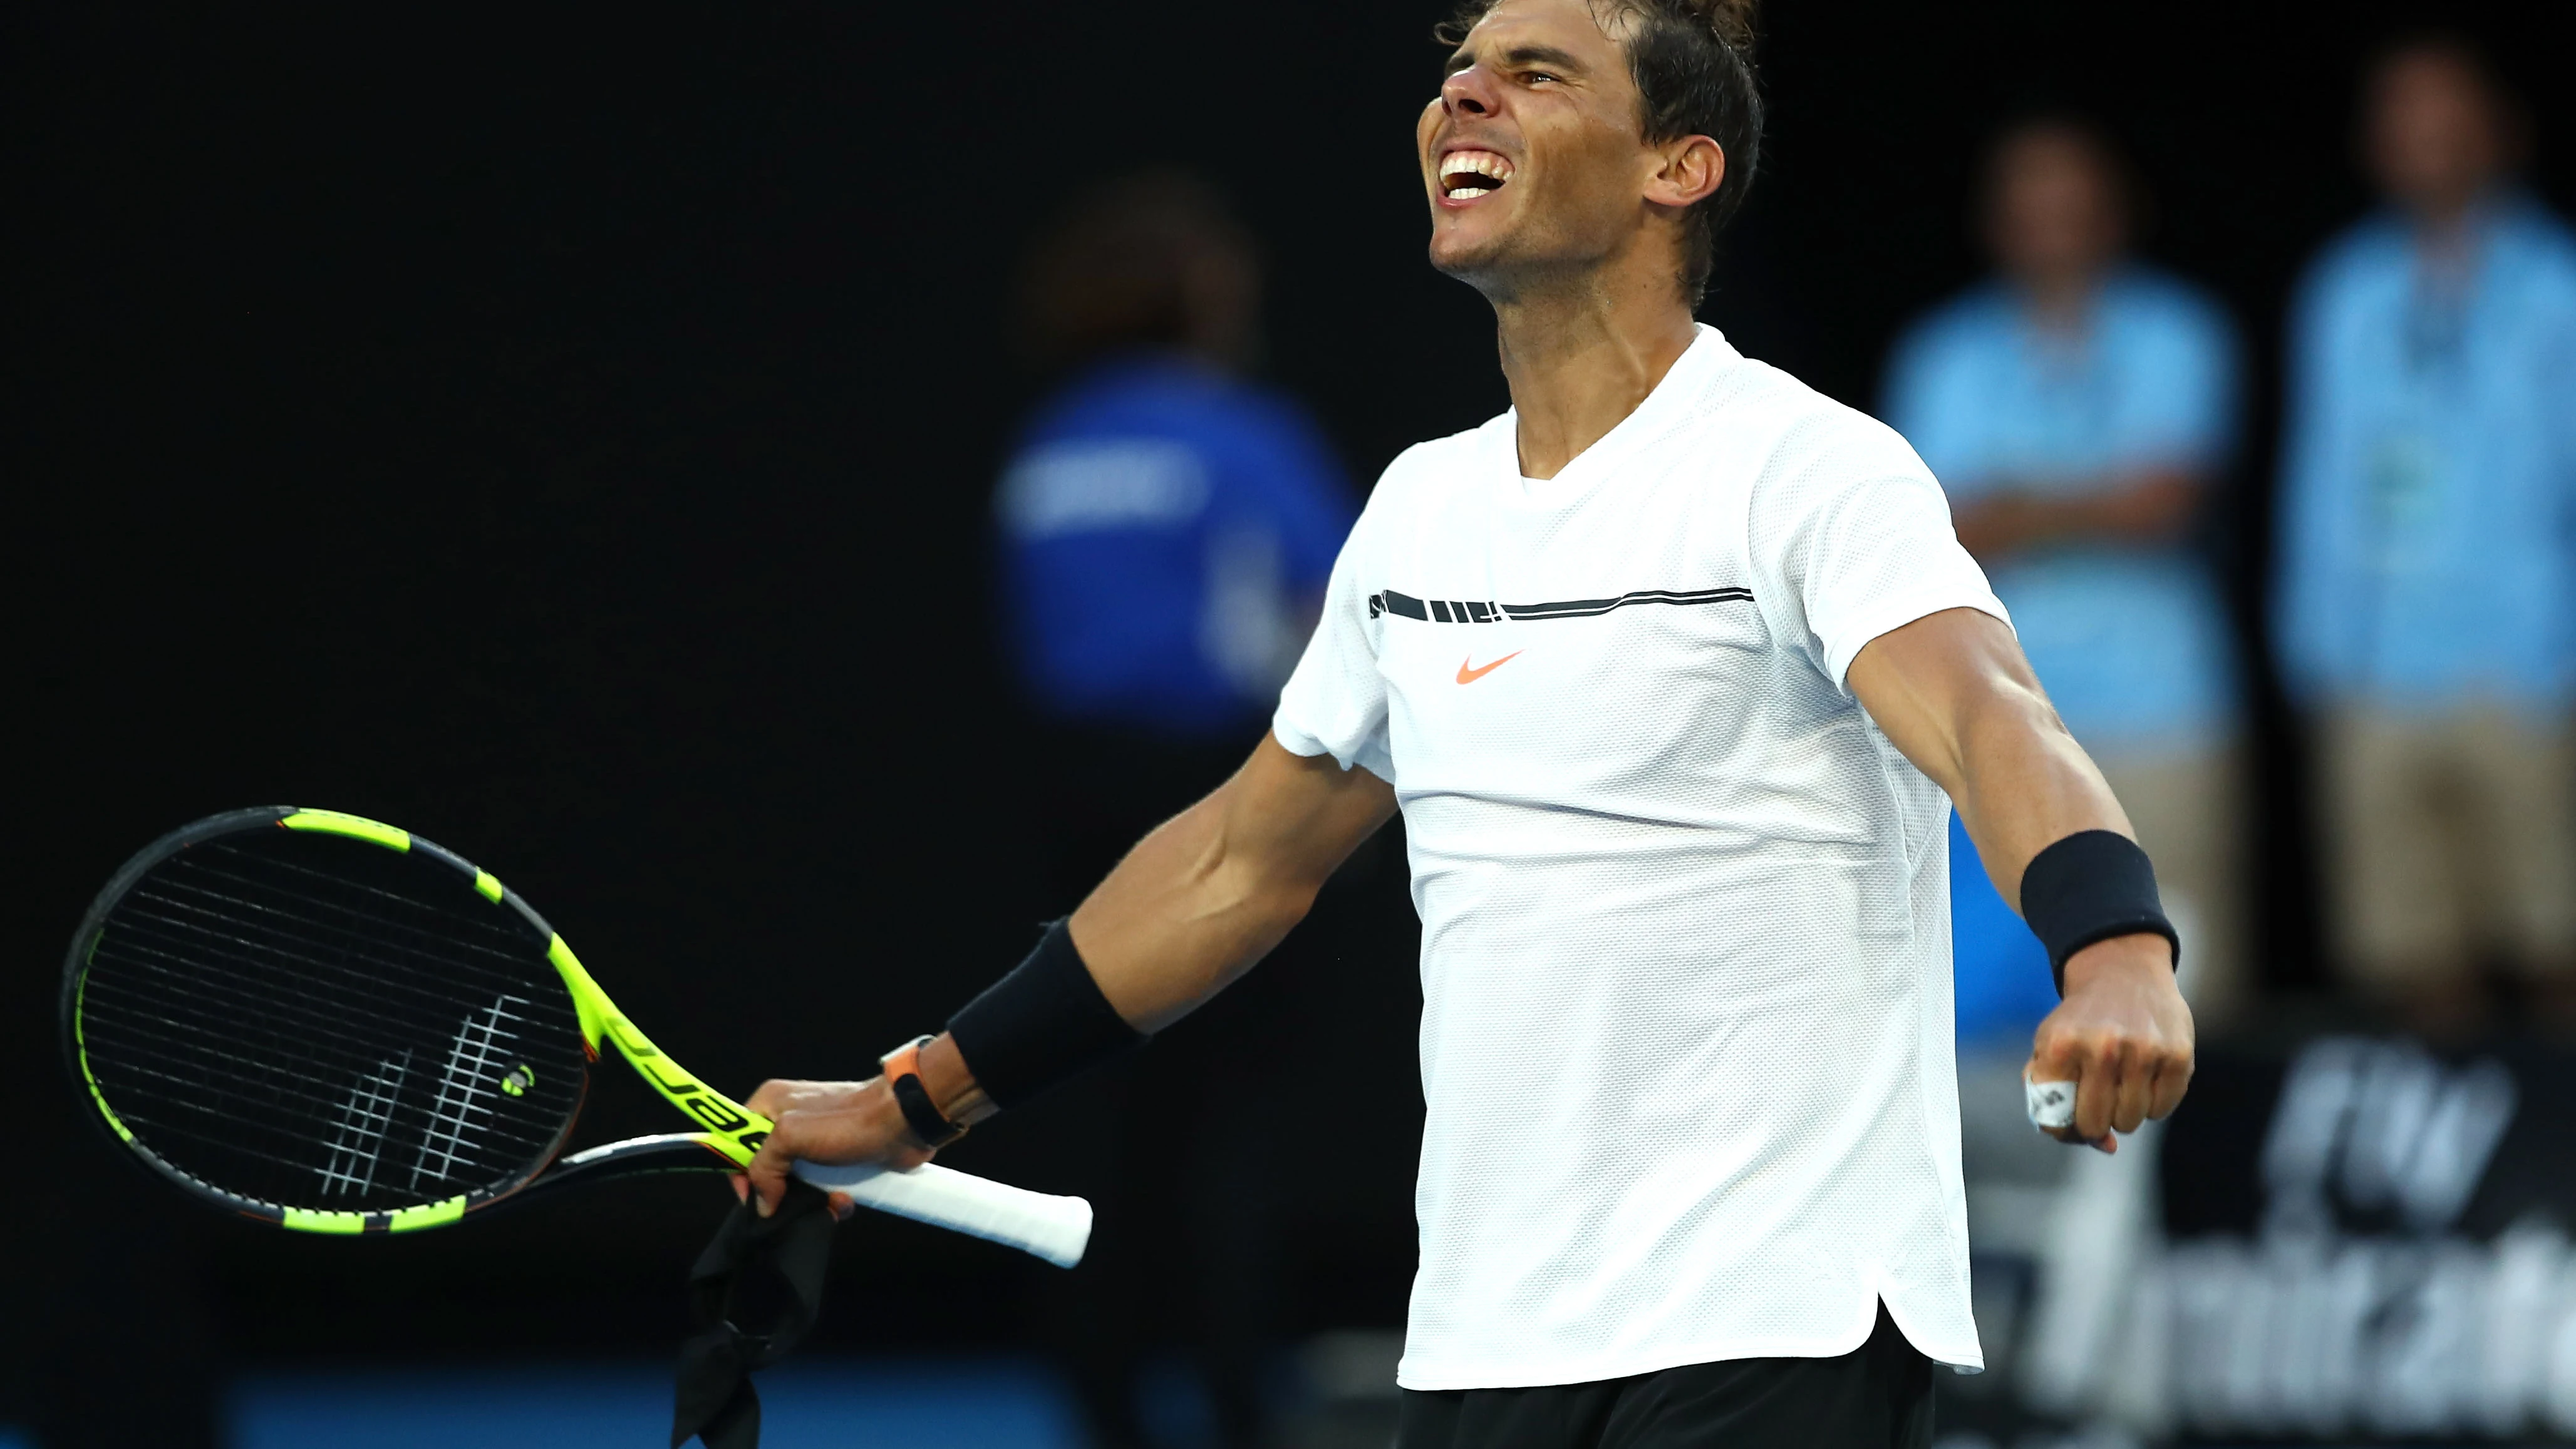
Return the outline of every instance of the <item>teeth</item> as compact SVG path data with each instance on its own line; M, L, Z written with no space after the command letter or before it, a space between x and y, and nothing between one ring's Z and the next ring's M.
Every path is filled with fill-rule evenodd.
M1513 168L1507 159L1493 152L1473 150L1452 153L1442 158L1440 176L1448 194L1458 197L1473 197L1488 194L1510 178ZM1482 178L1483 182L1462 180L1468 177Z

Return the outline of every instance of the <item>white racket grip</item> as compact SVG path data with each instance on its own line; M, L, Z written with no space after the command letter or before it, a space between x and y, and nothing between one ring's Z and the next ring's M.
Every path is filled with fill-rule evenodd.
M830 1166L799 1160L793 1169L802 1180L825 1191L844 1193L863 1206L1023 1250L1061 1267L1072 1268L1083 1258L1092 1227L1094 1210L1084 1198L1042 1194L930 1164L904 1172L871 1165Z
M2074 1124L2078 1083L2066 1081L2035 1081L2025 1080L2026 1112L2032 1125L2045 1133L2071 1128Z

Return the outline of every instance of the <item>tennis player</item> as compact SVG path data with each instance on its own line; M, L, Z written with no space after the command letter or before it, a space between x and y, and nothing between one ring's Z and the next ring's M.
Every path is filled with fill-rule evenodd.
M1402 1449L1926 1444L1932 1365L1976 1366L1951 1038L1945 812L1954 801L1998 883L2050 948L2065 998L2036 1034L2032 1076L2078 1083L2074 1138L2102 1145L2178 1104L2193 1067L2193 1022L2173 983L2175 943L2126 815L2053 712L1925 467L1896 433L1751 359L1693 320L1717 231L1753 178L1760 126L1744 0L1469 0L1442 85L1417 125L1434 265L1491 301L1514 408L1478 429L1411 448L1387 469L1333 569L1325 616L1282 696L1270 734L1226 786L1150 834L1016 969L864 1083L767 1082L750 1104L778 1122L749 1177L774 1205L792 1159L913 1165L967 1127L1164 1029L1259 961L1299 920L1339 861L1401 809L1423 925L1418 1269L1402 1366ZM1334 1140L1370 1122L1314 1122L1314 1163L1329 1168Z

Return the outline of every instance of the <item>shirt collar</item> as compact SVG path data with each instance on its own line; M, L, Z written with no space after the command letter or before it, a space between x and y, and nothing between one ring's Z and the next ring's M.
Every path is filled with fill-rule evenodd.
M1622 462L1687 416L1719 371L1742 358L1715 327L1698 322L1694 339L1641 403L1607 433L1576 456L1550 480L1529 479L1520 472L1517 444L1517 408L1508 411L1495 421L1492 437L1500 470L1517 483L1523 495L1535 501L1574 496L1615 472Z

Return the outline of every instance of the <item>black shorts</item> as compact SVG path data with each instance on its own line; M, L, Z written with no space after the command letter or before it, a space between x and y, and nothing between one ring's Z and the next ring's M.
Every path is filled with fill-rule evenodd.
M1882 1305L1871 1337L1857 1350L1835 1358L1759 1358L1690 1365L1614 1380L1540 1387L1403 1392L1397 1449L1926 1449L1931 1439L1931 1361L1906 1341Z

